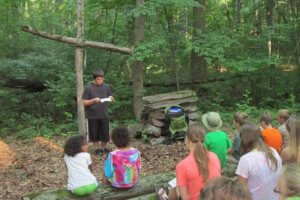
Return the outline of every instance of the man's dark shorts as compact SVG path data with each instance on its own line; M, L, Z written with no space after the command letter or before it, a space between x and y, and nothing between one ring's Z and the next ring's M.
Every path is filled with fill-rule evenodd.
M107 118L103 118L105 119L88 119L88 124L89 142L99 142L97 141L105 142L109 142L109 119Z

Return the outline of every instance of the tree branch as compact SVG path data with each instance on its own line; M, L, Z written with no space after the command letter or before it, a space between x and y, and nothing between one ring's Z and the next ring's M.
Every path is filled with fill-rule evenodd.
M54 34L50 34L46 32L41 31L31 28L33 27L27 26L22 26L21 29L22 31L26 32L48 39L56 41L73 45L77 46L81 46L79 42L78 42L76 38L68 37ZM84 41L82 45L84 46L82 47L89 47L107 50L113 52L115 52L128 55L132 54L132 49L129 48L116 46L108 43L99 42L91 41Z

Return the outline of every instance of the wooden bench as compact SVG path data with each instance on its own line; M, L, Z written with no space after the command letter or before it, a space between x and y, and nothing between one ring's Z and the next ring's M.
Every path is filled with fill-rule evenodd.
M175 177L175 172L168 172L140 177L138 183L135 187L128 189L119 189L113 188L109 185L105 185L101 184L95 192L89 195L81 197L73 194L65 189L59 189L48 191L35 193L27 195L22 198L24 200L75 200L79 199L84 200L123 200L127 199L136 200L140 199L155 200L155 188L162 186L168 182Z

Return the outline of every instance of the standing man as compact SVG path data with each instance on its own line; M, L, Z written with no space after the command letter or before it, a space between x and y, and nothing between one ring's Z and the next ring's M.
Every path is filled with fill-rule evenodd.
M96 154L98 155L103 152L105 153L109 152L107 147L109 140L109 124L108 105L108 101L112 101L114 99L110 88L108 84L104 83L104 73L102 69L98 69L93 72L93 79L94 79L91 83L86 86L82 96L85 108L86 113L86 117L88 120L88 128L89 142L93 142ZM99 148L99 140L101 144L101 148Z

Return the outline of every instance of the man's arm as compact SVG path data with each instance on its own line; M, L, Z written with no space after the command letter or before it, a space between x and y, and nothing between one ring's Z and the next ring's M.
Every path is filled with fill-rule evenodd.
M100 103L101 102L100 98L97 97L89 100L83 100L84 106L89 106L95 103Z

